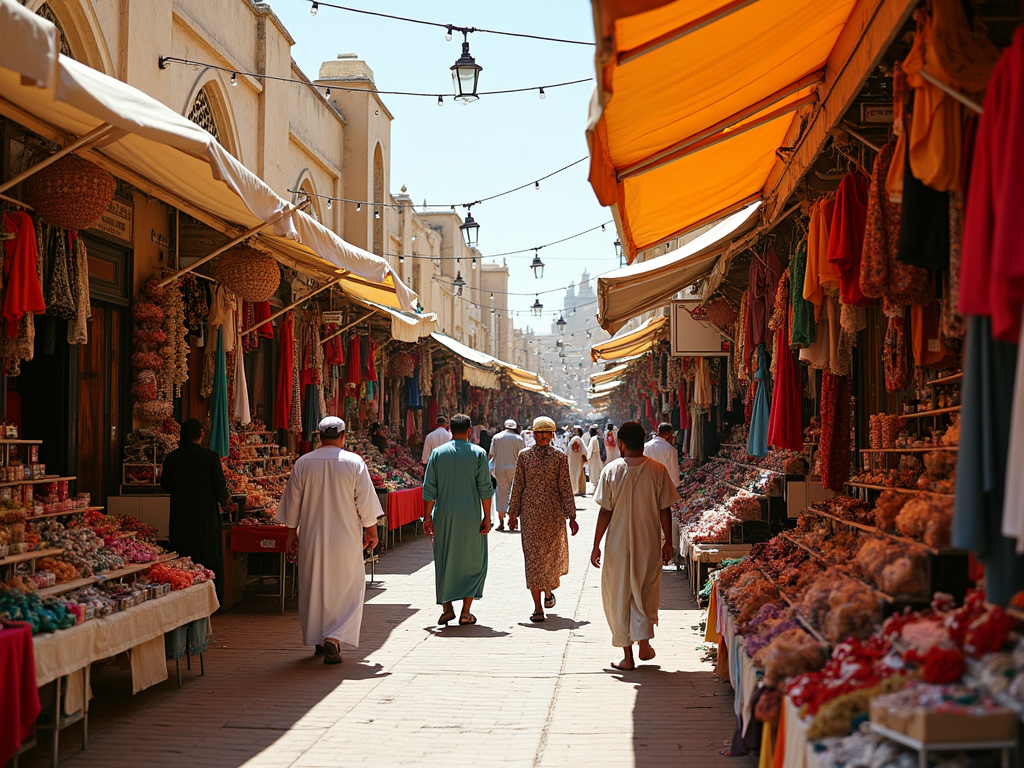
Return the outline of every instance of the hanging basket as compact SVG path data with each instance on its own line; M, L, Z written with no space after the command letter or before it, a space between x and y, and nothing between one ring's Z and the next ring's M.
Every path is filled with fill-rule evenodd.
M113 197L115 186L115 179L110 173L91 162L74 154L69 154L30 176L24 183L23 192L26 202L33 206L44 221L53 226L68 230L88 229L96 223L107 209Z
M721 328L729 327L736 319L738 315L738 311L725 298L718 298L706 305L707 316L710 321Z
M271 256L252 248L242 246L231 249L220 256L213 275L216 280L244 300L252 302L268 301L275 294L280 282L280 271L277 263Z

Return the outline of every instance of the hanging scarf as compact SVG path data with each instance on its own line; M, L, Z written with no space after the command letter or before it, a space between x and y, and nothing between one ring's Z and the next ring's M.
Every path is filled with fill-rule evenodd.
M46 313L64 320L71 320L75 318L77 311L71 280L68 249L70 233L64 230L54 228L52 237L54 249L53 254L53 269L50 280L49 291L46 301Z
M274 413L274 429L289 429L292 397L293 355L293 320L292 313L288 312L279 326L278 331L279 364L278 366Z
M748 436L747 451L748 455L754 455L762 458L766 456L768 451L767 441L771 404L771 382L768 369L768 356L764 344L759 344L757 348L757 358L758 362L755 377L757 384L754 399Z
M845 482L849 479L851 462L850 446L851 438L850 402L852 385L851 376L837 376L826 370L822 373L820 458L822 483L824 487L837 493L842 492Z
M210 409L211 422L209 447L223 457L227 457L230 449L229 438L228 396L227 387L226 362L222 328L218 328L215 356L215 364Z
M890 392L897 392L905 388L909 381L909 373L905 321L903 317L888 317L888 324L883 344L883 362L886 390Z

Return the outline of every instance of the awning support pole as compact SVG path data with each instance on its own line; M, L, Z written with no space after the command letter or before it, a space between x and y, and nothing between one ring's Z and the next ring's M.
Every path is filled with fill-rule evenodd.
M873 150L876 154L881 151L879 147L851 127L847 121L843 121L840 126L855 139L869 149Z
M321 344L324 344L367 319L377 311L375 310L371 310L357 320L347 325L321 340Z
M300 205L290 204L266 221L245 231L233 239L201 258L161 280L158 286L163 287L173 282L183 275L188 273L264 229L299 209Z
M245 335L256 330L261 327L305 302L314 296L332 287L340 282L343 278L343 276L325 284L314 291L306 295L289 305L274 313L269 317L253 326L243 331L240 335Z
M114 125L104 123L86 134L73 141L19 174L0 184L0 193L12 188L25 179L33 175L66 155L96 142L114 130Z
M978 114L982 114L983 110L982 106L965 95L947 85L922 68L918 73L921 77L942 91Z

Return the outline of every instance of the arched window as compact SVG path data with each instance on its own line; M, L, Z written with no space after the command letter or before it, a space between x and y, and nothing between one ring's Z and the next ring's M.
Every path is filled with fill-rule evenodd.
M60 22L49 5L44 3L37 11L37 15L53 23L57 29L60 35L60 53L70 58L75 58L68 43L66 34Z
M373 181L373 190L375 206L375 218L373 224L373 253L379 256L383 256L384 236L384 223L385 213L383 205L384 199L384 172L383 159L381 147L377 143L374 154ZM378 211L380 215L377 217Z
M303 180L300 186L301 191L308 195L311 203L307 211L316 221L323 223L320 206L321 200L316 196L316 192L308 178Z
M192 121L211 134L218 142L222 143L221 138L210 99L205 87L204 86L197 94L188 114L188 119Z

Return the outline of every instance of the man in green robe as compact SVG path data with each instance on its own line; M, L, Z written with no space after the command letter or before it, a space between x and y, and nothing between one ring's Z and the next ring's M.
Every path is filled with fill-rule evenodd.
M470 611L473 600L481 598L487 573L488 551L486 536L491 530L490 508L493 493L487 455L480 447L467 441L472 421L465 414L456 414L450 421L452 440L432 451L427 465L423 489L425 505L424 531L433 538L437 603L443 605L443 612L437 623L444 625L455 619L453 601L462 599L461 625L476 624L476 618Z

